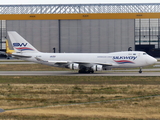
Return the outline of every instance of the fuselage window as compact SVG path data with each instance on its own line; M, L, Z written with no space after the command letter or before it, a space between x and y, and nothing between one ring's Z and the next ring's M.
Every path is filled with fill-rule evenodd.
M147 55L147 53L143 53L143 55Z

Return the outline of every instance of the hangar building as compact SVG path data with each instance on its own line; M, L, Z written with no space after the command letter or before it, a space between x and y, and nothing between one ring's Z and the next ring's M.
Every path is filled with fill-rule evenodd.
M146 4L72 4L50 5L0 5L0 17L1 21L0 28L0 39L1 43L0 45L0 49L5 49L5 45L4 42L7 37L8 40L7 31L16 31L23 37L27 40L40 51L45 52L53 52L53 48L55 48L56 52L79 53L103 53L119 51L126 51L130 47L132 47L132 50L142 50L154 56L160 56L157 52L159 50L160 46L160 4L153 4L150 3Z

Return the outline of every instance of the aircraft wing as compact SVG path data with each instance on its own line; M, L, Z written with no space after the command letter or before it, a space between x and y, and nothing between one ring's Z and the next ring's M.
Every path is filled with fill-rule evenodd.
M50 63L61 64L67 64L69 62L67 61L46 61Z
M37 57L35 57L36 60L40 62L45 62L57 64L67 64L69 62L67 61L56 61L50 60L46 61Z
M82 65L86 66L85 65L85 63L87 67L89 63L90 65L96 64L99 65L111 66L113 65L109 63L105 63L91 62L92 63L88 62L84 62L80 61L79 62L77 61L73 62L75 61L72 62L68 61L45 61L48 62L58 64L63 64L72 63L76 63Z
M89 64L94 65L92 64L97 65L101 65L108 66L112 66L114 64L109 63L105 63L93 62L88 62L82 61L78 61L73 63L82 64L85 66L86 63L86 65Z
M80 65L81 66L87 67L91 67L95 65L100 65L107 66L111 66L114 64L108 63L102 63L96 62L82 61L61 61L47 60L47 61L42 59L38 57L35 57L36 60L40 62L45 62L52 63L60 65L70 64L75 63ZM30 56L25 56L28 57Z
M11 56L17 58L31 58L32 56L20 55L16 54L12 54Z

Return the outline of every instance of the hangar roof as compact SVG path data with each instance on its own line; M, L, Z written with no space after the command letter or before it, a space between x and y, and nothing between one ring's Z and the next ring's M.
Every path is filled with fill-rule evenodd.
M89 13L160 13L160 3L132 3L130 4L47 4L37 5L39 4L31 5L0 5L0 14L66 14Z

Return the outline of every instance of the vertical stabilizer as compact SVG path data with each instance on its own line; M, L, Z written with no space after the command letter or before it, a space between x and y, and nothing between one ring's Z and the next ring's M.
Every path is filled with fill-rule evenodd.
M8 31L8 34L13 47L16 53L17 52L40 52L35 48L21 36L16 32L14 31Z

